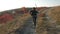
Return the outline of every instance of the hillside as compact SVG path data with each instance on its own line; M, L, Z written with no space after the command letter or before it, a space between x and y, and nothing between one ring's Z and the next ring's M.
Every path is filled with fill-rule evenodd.
M50 18L54 19L57 23L58 24L60 24L60 6L58 7L53 7L52 9L48 10L48 14Z
M13 9L12 10L7 10L7 11L0 12L0 34L22 34L23 33L23 34L35 34L36 33L36 34L60 34L60 6L57 6L57 7L39 7L37 9L39 11L38 18L37 18L37 26L36 26L36 29L34 29L34 26L33 26L33 21L32 21L32 18L31 15L29 14L29 10L31 10L32 8L25 8L24 6L23 8ZM37 31L35 32L35 30ZM2 20L1 20L2 19ZM2 22L1 21L2 21ZM34 31L34 32L33 32Z
M39 34L60 34L59 31L60 33L59 29L60 31L60 6L56 6L58 7L52 7L48 9L44 10L42 14L45 13L45 17L38 16L38 21L36 29L36 33Z

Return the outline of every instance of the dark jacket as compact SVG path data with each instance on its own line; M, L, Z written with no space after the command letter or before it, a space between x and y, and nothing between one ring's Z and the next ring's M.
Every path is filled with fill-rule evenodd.
M31 10L30 12L31 16L37 15L38 11L34 10Z

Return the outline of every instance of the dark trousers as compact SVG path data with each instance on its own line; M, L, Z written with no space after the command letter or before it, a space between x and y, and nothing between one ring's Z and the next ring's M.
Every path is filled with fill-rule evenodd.
M34 24L35 27L36 25L36 23L37 15L33 16L32 16Z

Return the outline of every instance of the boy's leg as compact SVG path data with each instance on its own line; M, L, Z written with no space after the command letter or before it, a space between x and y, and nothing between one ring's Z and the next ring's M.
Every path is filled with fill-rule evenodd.
M33 21L35 27L35 17L33 15L32 19L33 17Z
M37 17L33 17L34 26L36 26L36 21Z
M36 22L37 16L32 16L34 25L36 28Z

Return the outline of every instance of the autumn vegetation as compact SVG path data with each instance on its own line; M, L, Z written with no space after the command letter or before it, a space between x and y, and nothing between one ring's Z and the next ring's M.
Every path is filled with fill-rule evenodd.
M18 8L18 9L7 10L3 12L0 12L0 32L1 34L8 34L8 33L11 33L14 34L15 29L16 30L17 28L19 28L19 27L22 28L24 24L24 21L27 20L30 17L29 10L31 10L31 8L26 8L26 7ZM42 13L39 13L37 21L36 34L47 34L46 28L47 26L46 26L48 22L48 25L50 26L50 25L53 25L51 24L52 23L47 21L47 19L45 17L46 16L46 13L50 19L51 18L51 20L55 21L54 23L55 23L56 25L60 25L60 6L57 7L37 7L37 10ZM48 10L47 10L48 9ZM45 12L46 11L46 12ZM45 20L44 20L45 19ZM45 21L46 20L46 21ZM53 31L52 32L53 32Z

